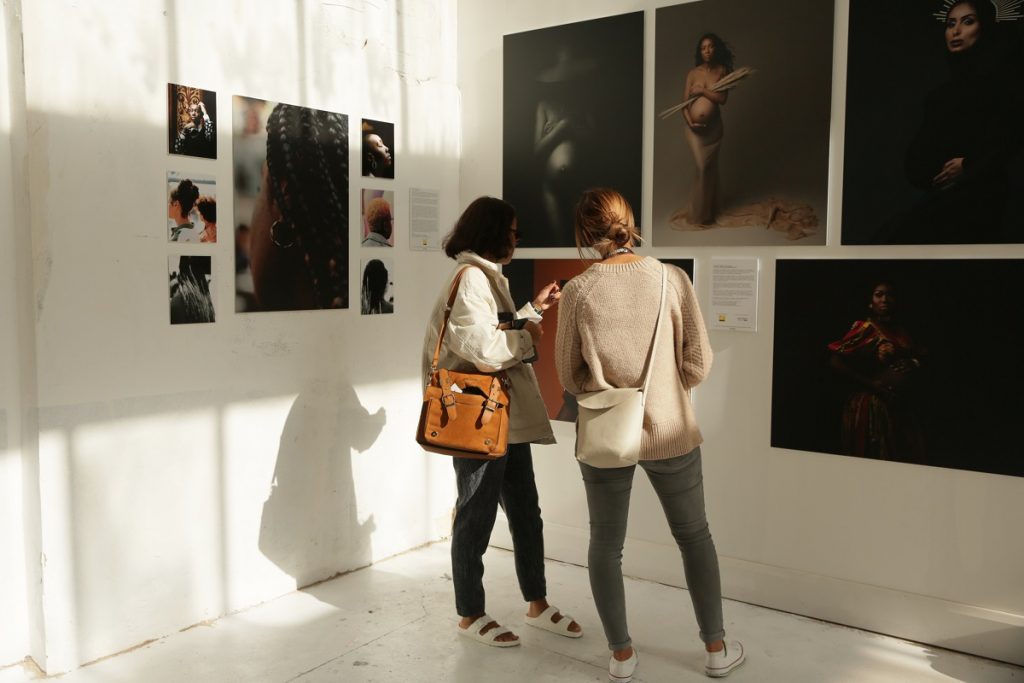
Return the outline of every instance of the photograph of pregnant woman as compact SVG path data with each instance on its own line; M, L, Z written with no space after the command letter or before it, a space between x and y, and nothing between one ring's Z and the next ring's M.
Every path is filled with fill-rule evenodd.
M850 15L842 218L842 244L977 244L1024 243L1024 7L1016 0L922 0L894 3L883 0L853 0ZM899 75L881 77L896 66Z
M600 186L614 187L624 195L637 211L641 203L643 124L643 15L642 11L504 36L503 111L503 198L517 208L520 247L574 247L573 210L583 189Z
M830 119L833 10L831 4L805 0L789 3L765 3L754 0L703 0L656 10L653 230L654 245L725 245L824 244Z

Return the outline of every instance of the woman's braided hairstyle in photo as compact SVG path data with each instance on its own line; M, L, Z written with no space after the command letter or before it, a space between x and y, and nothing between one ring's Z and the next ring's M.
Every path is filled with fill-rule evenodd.
M268 180L283 221L289 225L297 246L301 251L312 283L316 304L320 308L348 308L348 116L341 114L285 104L277 104L267 121L267 150Z

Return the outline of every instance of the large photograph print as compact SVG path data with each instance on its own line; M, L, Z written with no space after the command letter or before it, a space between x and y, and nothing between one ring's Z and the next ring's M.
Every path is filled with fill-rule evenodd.
M656 9L655 19L654 171L653 176L653 245L820 245L825 244L833 39L833 2L818 0L767 2L760 0L706 0Z
M900 0L851 0L850 17L841 241L845 244L933 244L1024 243L1024 60L1022 56L1024 9L1018 0Z
M233 100L233 136L236 312L347 308L349 304L349 160L348 117L344 114L238 96Z
M572 259L515 259L501 269L509 282L509 286L514 302L520 306L531 300L541 288L556 280L563 287L569 280L585 271L594 261L576 258ZM544 313L542 324L544 331L537 348L537 359L533 364L549 419L574 422L578 412L575 397L563 390L559 382L554 362L555 342L558 323L559 307L555 306ZM662 259L663 263L674 265L685 271L692 281L694 272L694 259ZM657 307L658 300L636 303Z
M643 12L627 14L505 36L503 60L503 197L517 208L521 247L573 247L573 210L582 190L592 187L611 187L621 192L632 206L640 226L643 126Z
M1024 444L1020 437L1021 388L1024 384L1024 355L1019 350L1024 328L1019 302L1024 299L1024 260L783 260L777 261L771 445L776 447L1024 477Z

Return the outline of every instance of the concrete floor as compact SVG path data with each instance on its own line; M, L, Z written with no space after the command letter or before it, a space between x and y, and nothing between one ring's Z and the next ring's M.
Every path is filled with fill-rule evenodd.
M57 679L64 683L222 683L433 682L606 681L607 650L590 593L586 569L549 561L548 565L549 600L578 618L586 634L575 641L523 625L524 606L517 589L511 552L491 548L486 556L488 612L521 635L522 647L498 650L456 636L448 543L437 543L230 616L168 636L143 647L89 665ZM1024 683L1024 669L727 600L725 613L728 635L743 640L749 659L728 680L767 683L906 683L911 682ZM684 590L644 581L627 581L632 636L641 658L635 681L649 683L707 681L689 598ZM0 683L19 683L36 679L17 667L0 670Z

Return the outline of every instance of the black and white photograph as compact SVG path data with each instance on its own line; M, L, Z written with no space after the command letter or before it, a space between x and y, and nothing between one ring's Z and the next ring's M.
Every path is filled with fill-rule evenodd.
M520 247L573 247L573 210L583 190L593 187L611 187L621 192L635 209L637 225L642 225L641 206L643 122L643 12L634 13L505 35L503 58L503 197L517 208Z
M236 312L349 308L349 170L348 115L300 106L237 96L233 100L233 137Z
M842 207L842 244L972 244L1024 243L1024 8L1016 0L913 0L894 3L883 0L852 0L850 17Z
M706 0L658 8L655 13L653 218L653 246L762 245L824 245L830 130L834 3L815 0L769 3L759 0Z
M172 154L212 159L217 159L217 109L215 92L194 87L174 84L168 84L168 153Z
M213 284L212 257L200 255L173 255L168 257L169 301L170 321L172 325L216 322L212 292Z
M361 315L389 314L394 312L394 270L393 259L389 255L361 259Z
M1019 348L1024 331L1019 302L1024 299L1024 260L783 260L777 261L771 443L773 447L1024 477L1024 447L1019 436L1020 387L1024 385L1024 355Z

